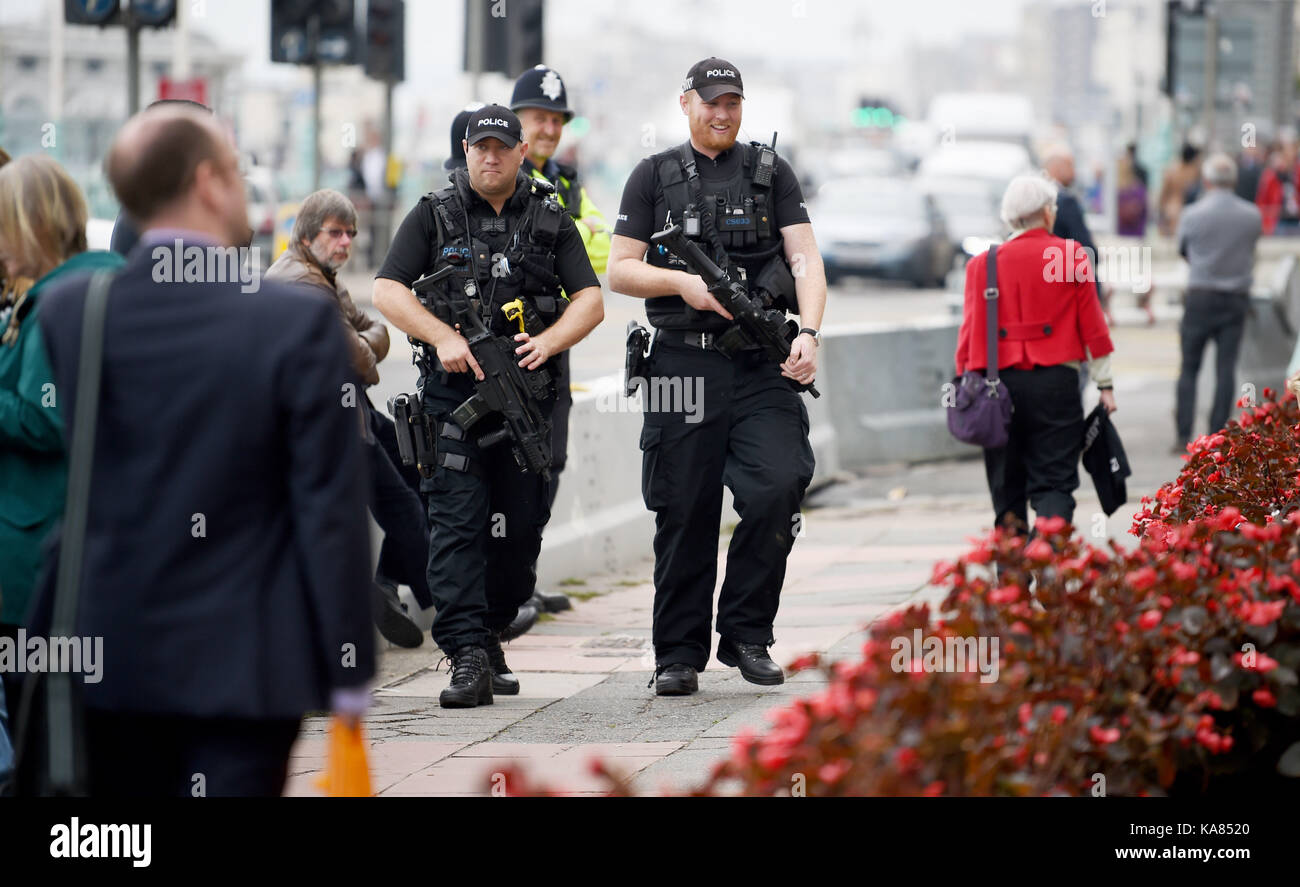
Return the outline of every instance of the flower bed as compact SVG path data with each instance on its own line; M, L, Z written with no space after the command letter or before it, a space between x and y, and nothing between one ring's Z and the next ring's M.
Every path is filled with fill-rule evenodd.
M935 617L922 605L894 613L870 629L859 662L826 663L809 656L791 668L823 670L829 682L824 691L772 711L770 731L737 736L732 753L693 794L828 795L1171 795L1298 791L1300 771L1300 502L1298 402L1291 396L1249 409L1222 431L1195 441L1180 476L1162 488L1135 519L1136 548L1096 547L1074 537L1061 519L1040 520L1033 542L997 530L954 563L937 564L932 581L949 589ZM975 640L997 651L994 681L977 660ZM506 776L511 793L545 793L516 770ZM601 763L614 794L627 792Z

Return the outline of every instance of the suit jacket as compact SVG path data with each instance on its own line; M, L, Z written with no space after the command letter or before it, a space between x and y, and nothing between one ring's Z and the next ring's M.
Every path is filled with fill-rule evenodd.
M1080 279L1084 256L1076 244L1074 257L1067 255L1067 243L1041 228L1032 228L1007 241L998 248L997 261L999 346L997 356L998 368L1048 366L1086 359L1085 345L1093 358L1111 353L1114 349L1093 284ZM986 344L986 252L971 259L966 268L965 306L954 360L958 373L987 367Z
M240 282L160 283L153 279L157 248L144 239L109 292L100 401L77 633L104 639L100 682L84 684L86 705L103 710L206 717L285 718L328 707L330 689L362 685L374 674L374 639L369 610L370 564L363 456L353 409L341 405L341 386L351 377L335 304L309 290L263 281L260 291L242 293ZM86 278L47 291L40 318L70 442L75 439L74 403ZM57 550L50 551L47 568L57 562ZM158 261L171 261L169 244Z
M1062 239L1073 240L1087 250L1097 296L1101 297L1101 283L1096 278L1097 270L1096 266L1097 252L1095 244L1085 222L1082 206L1076 196L1064 187L1060 187L1057 193L1057 215L1052 234Z

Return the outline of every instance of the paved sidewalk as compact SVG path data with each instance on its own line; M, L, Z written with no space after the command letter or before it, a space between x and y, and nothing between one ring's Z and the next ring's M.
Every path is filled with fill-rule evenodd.
M644 793L693 786L705 777L713 763L729 753L730 739L743 727L763 727L766 712L790 696L811 694L823 683L818 675L799 674L777 688L753 686L714 659L700 678L700 692L692 697L656 698L646 685L654 666L649 644L653 590L648 560L638 572L595 577L564 590L575 594L574 609L545 622L506 647L507 658L523 687L519 697L496 697L495 705L464 710L442 710L436 696L448 683L447 669L433 670L438 654L428 641L416 651L386 650L383 684L366 724L374 792L380 795L486 795L491 774L507 762L522 761L531 777L574 795L596 792L602 783L587 770L592 756L605 756ZM843 659L857 657L862 627L913 601L936 598L939 591L927 585L935 561L954 557L991 524L991 510L982 496L905 498L897 503L866 500L817 509L815 496L792 555L775 634L774 659L783 664L812 649ZM318 795L313 783L324 761L326 718L309 719L293 752L287 795ZM1131 521L1131 509L1108 520L1107 534L1122 539ZM1097 509L1087 480L1078 500L1080 516ZM980 461L948 463L955 474L983 473Z

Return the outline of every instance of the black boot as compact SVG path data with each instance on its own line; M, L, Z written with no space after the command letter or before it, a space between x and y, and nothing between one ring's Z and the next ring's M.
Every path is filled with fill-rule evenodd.
M529 603L541 613L556 613L572 609L572 604L568 596L562 593L536 590Z
M784 671L770 658L765 645L730 641L721 637L717 651L717 658L722 664L733 667L738 667L743 678L752 683L763 685L778 685L784 682Z
M698 691L698 682L697 671L692 666L682 663L674 663L664 666L658 666L651 680L657 696L674 696L691 695Z
M499 638L492 637L484 647L491 671L491 679L492 691L494 695L517 695L520 691L520 684L507 665Z
M482 647L464 647L449 656L452 662L451 684L440 693L439 701L442 708L466 708L493 704L491 671L486 652Z
M529 603L526 603L518 609L515 619L500 633L500 640L509 641L515 639L529 631L538 622L539 611Z
M389 583L376 580L372 585L372 616L377 627L383 637L393 644L407 648L415 648L421 646L423 639L423 632L409 616L400 601L396 586Z

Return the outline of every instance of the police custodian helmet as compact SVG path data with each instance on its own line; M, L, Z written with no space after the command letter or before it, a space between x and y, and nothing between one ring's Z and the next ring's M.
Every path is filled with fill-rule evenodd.
M556 72L544 65L538 65L519 76L515 83L510 106L511 111L517 112L523 108L533 107L563 113L566 122L574 116L574 112L567 106L567 93L564 83Z

